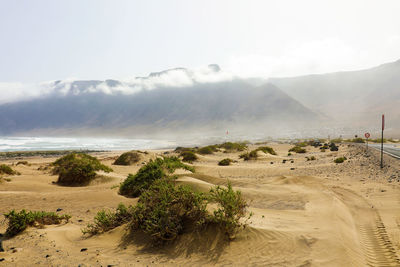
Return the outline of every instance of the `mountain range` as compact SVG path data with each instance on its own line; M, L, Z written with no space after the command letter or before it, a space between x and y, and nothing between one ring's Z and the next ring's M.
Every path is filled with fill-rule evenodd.
M132 83L115 80L55 81L47 85L52 89L40 97L0 105L0 135L94 135L144 136L171 133L184 133L213 134L228 130L251 134L259 131L271 136L284 132L306 131L308 129L329 128L375 127L382 112L391 118L390 127L396 128L400 121L398 105L400 101L400 60L365 70L341 72L283 78L271 78L260 83L250 79L241 79L237 77L221 78L221 68L215 64L209 65L206 75L199 75L192 71L184 68L179 68L153 73L146 77L136 77ZM214 77L210 82L203 77Z

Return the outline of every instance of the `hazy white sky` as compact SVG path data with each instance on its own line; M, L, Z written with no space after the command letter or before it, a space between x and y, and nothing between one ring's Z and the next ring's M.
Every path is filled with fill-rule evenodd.
M217 62L223 69L242 76L284 76L363 68L400 59L400 0L334 0L330 1L318 0L237 1L231 0L145 0L141 1L101 0L0 0L0 82L36 83L42 81L70 78L89 79L123 78L176 67L195 68Z

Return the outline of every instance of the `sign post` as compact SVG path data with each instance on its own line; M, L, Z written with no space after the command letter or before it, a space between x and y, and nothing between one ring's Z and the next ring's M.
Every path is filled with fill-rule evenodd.
M382 128L381 143L381 161L380 166L382 170L383 167L383 137L385 122L385 118L383 113L382 116Z
M366 143L366 147L368 150L368 138L370 137L370 133L366 132L368 133L365 133Z

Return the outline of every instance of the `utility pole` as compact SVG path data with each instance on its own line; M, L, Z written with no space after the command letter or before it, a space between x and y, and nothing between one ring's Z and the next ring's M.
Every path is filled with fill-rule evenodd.
M383 167L383 137L384 129L385 121L384 114L382 114L382 127L381 142L381 161L380 166L382 170Z

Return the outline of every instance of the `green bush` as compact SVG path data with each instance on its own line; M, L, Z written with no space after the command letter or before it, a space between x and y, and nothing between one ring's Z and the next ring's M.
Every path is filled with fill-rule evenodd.
M198 159L198 158L194 152L190 151L184 151L180 153L180 155L182 158L183 156L182 161L191 163L192 162Z
M260 147L256 150L261 151L267 154L268 153L274 155L276 155L276 153L273 148L266 146L262 146L264 147Z
M309 143L307 142L299 142L295 143L295 146L301 147L305 147L308 146Z
M228 183L227 188L225 188L218 186L210 190L210 200L218 204L218 207L213 213L212 221L219 224L225 232L230 238L234 238L238 230L245 225L245 224L240 221L242 218L246 216L246 212L247 204L240 191L236 191L232 189L231 183Z
M217 145L215 145L216 147L226 149L224 150L231 151L244 151L247 147L248 146L244 143L232 142L225 142L225 143Z
M214 154L212 153L217 151L217 148L214 146L204 146L206 147L202 147L197 150L197 153L204 155L209 154Z
M71 153L55 161L52 165L54 166L53 170L53 174L57 174L59 175L57 183L64 185L86 185L90 183L96 176L96 172L101 170L107 172L112 172L112 169L104 165L96 158L83 153Z
M224 159L220 161L219 161L218 165L221 166L226 166L231 165L229 164L233 161L229 158L226 158Z
M93 235L109 231L121 225L129 222L132 218L132 207L127 208L126 206L120 203L117 208L116 212L110 211L102 210L98 212L94 219L94 224L88 224L87 227L82 230L83 234L88 234Z
M132 230L140 230L149 235L157 243L174 240L188 225L193 225L200 226L206 223L207 213L206 209L207 203L205 194L194 192L189 186L179 186L175 187L173 182L169 179L156 180L149 189L143 192L139 199L138 203L133 209L133 215L130 225Z
M296 146L292 147L290 150L289 148L289 152L301 153L305 153L307 152L306 149L303 148L299 146Z
M338 158L337 158L333 161L336 163L342 163L346 160L348 159L345 157L340 157Z
M186 229L195 230L200 230L202 226L212 223L216 223L232 239L238 230L246 225L247 221L241 221L246 215L247 204L240 191L233 190L230 182L226 188L218 186L210 190L209 195L202 193L196 192L188 186L183 185L175 186L173 178L167 177L168 178L155 180L150 187L141 194L137 204L128 208L121 204L115 212L102 210L96 215L94 224L89 224L86 228L82 230L84 234L96 234L108 231L127 222L128 222L132 231L142 231L150 237L154 242L158 244L174 240ZM207 206L210 201L216 204L216 208L211 215L207 210Z
M190 151L194 152L196 150L192 148L180 147L175 147L177 148L173 151L179 153L186 151Z
M245 161L250 160L256 160L258 157L257 150L254 150L248 153L244 153L240 155L239 154L239 158L243 158Z
M18 172L14 170L9 166L5 164L1 164L0 167L0 174L13 175L19 174Z
M129 151L131 152L126 152L122 154L117 158L113 164L115 165L119 165L128 166L133 164L139 162L139 161L141 157L139 153L134 151Z
M134 175L130 174L128 176L120 186L119 193L126 196L131 197L137 197L145 190L149 188L154 181L164 178L168 176L167 173L171 174L177 169L182 168L194 172L194 168L187 165L183 163L176 157L166 157L162 159L158 158L154 160L152 160L144 166L140 168L138 172Z
M7 220L8 218L8 226L5 233L7 237L12 237L25 230L28 226L32 226L39 225L39 226L53 224L60 224L64 219L67 223L70 218L70 215L59 215L53 212L37 211L27 211L23 209L19 212L12 210L5 214L4 215Z

